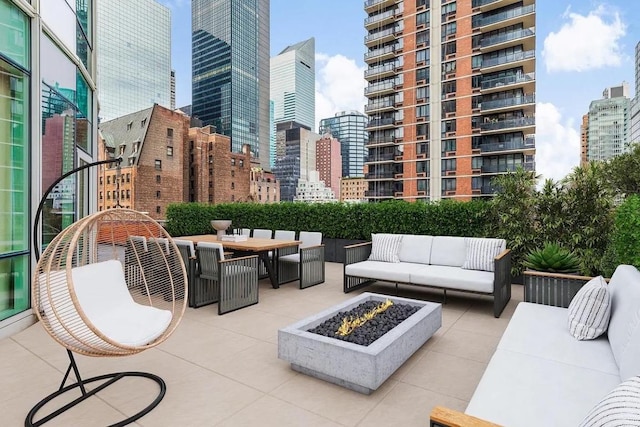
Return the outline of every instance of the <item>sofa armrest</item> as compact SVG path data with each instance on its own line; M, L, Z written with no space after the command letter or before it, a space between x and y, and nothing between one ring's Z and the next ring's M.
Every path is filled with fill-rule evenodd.
M440 406L436 406L432 411L430 415L430 426L433 427L499 427L499 425L451 409Z
M344 247L345 251L345 260L344 265L347 265L367 260L371 253L372 246L372 242L366 242L364 243L349 245Z
M507 248L494 259L494 287L493 291L494 301L494 316L498 318L511 298L511 251Z

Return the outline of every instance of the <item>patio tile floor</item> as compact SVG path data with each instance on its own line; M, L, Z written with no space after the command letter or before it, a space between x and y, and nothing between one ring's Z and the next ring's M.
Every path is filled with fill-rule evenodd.
M267 281L260 281L260 304L218 317L216 305L188 310L176 333L159 347L126 358L77 358L81 374L86 377L115 371L140 370L155 373L167 382L167 393L160 405L136 424L142 426L384 426L392 425L427 426L430 410L437 404L464 410L518 302L523 300L521 285L514 285L512 299L500 319L494 319L491 298L448 291L448 302L443 307L443 327L375 392L368 396L292 371L288 363L277 358L277 333L278 329L353 296L342 292L342 264L327 263L326 283L300 291L296 281L273 290ZM24 426L24 417L35 403L58 387L67 365L65 350L51 339L40 325L35 325L0 342L0 401L1 425ZM156 387L141 380L132 380L108 389L46 425L57 426L108 425L134 413L148 402ZM442 292L400 285L399 296L441 302ZM394 285L376 284L362 291L394 294Z

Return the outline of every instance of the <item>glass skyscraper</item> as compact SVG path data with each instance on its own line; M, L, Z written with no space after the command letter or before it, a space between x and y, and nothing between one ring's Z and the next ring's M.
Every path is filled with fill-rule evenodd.
M96 155L97 125L97 104L93 89L95 85L94 54L95 28L95 0L32 0L28 2L13 0L0 0L0 338L29 325L35 320L31 310L30 280L35 262L31 237L32 218L43 192L60 176L75 167L93 161ZM39 243L49 242L64 226L96 209L96 185L90 173L71 176L58 185L46 201L40 223Z
M315 125L315 39L311 38L287 47L276 56L271 58L270 65L271 80L270 97L274 102L274 117L275 123L293 121L314 129Z
M231 137L231 150L240 153L243 145L248 144L254 156L259 158L262 167L269 169L269 0L192 0L192 114L202 120L204 125L215 125L217 132Z
M155 103L168 108L172 108L171 101L172 75L171 62L171 17L170 10L154 0L138 0L134 1L97 1L97 74L98 94L100 105L99 117L102 122L151 107Z
M367 149L364 147L368 137L368 133L365 129L367 124L367 117L362 113L355 111L339 112L333 117L320 120L319 131L321 135L328 133L340 141L341 145L342 167L342 177L364 177L363 171Z

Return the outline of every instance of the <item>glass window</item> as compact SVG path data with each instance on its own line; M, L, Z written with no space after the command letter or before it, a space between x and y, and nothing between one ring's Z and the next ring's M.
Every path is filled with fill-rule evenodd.
M157 159L155 161L155 169L157 170L161 170L162 168L162 161Z
M451 171L455 171L456 169L456 160L455 158L453 159L443 159L441 160L442 164L442 171L444 172Z
M29 21L24 13L9 1L5 0L0 0L0 36L2 52L8 58L26 69L30 69L29 50L30 43L29 36Z
M428 25L430 21L430 18L429 11L425 11L416 15L416 26L424 25Z
M443 191L455 191L456 189L456 178L443 178L442 181L442 187Z
M449 152L455 152L456 150L456 140L454 139L444 139L446 140L442 140L442 153Z
M416 51L416 61L417 63L426 61L428 65L429 63L430 56L430 51L428 47L427 49L423 49Z

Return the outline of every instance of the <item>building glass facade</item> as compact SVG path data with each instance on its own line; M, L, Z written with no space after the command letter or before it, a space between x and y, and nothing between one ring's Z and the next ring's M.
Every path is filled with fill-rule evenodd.
M593 161L606 160L629 151L629 137L631 118L631 102L628 96L628 89L625 82L624 85L605 89L603 99L592 101L589 108L588 118L587 145L587 161Z
M171 61L171 17L169 8L153 0L138 0L134 1L97 1L97 62L100 109L99 116L101 121L106 121L150 107L155 103L168 108L172 108L171 101L172 76Z
M218 133L231 137L232 152L241 152L244 144L249 145L253 154L265 167L269 167L269 79L268 58L262 50L268 51L269 39L269 2L254 0L224 0L213 2L206 0L193 0L192 5L192 114L201 120L204 125L214 125Z
M365 145L368 135L366 130L367 118L364 114L356 111L338 112L334 117L321 119L319 125L319 133L322 135L326 133L331 134L334 138L338 139L341 145L342 167L342 177L364 177L364 165L367 152Z
M30 309L30 276L35 263L30 235L33 215L43 192L62 174L79 165L92 161L96 148L96 102L93 91L95 79L93 64L94 1L59 0L33 1L29 4L10 0L0 0L0 337L29 324L34 320ZM71 177L56 187L44 205L39 241L44 245L69 223L95 209L95 201L89 197L95 185L88 173ZM32 102L33 92L39 93L40 102ZM41 81L34 81L32 75L40 75ZM37 40L40 51L32 48Z
M270 76L271 80L270 97L274 102L274 119L276 123L290 121L295 121L312 129L315 125L315 39L311 38L288 47L270 60Z

